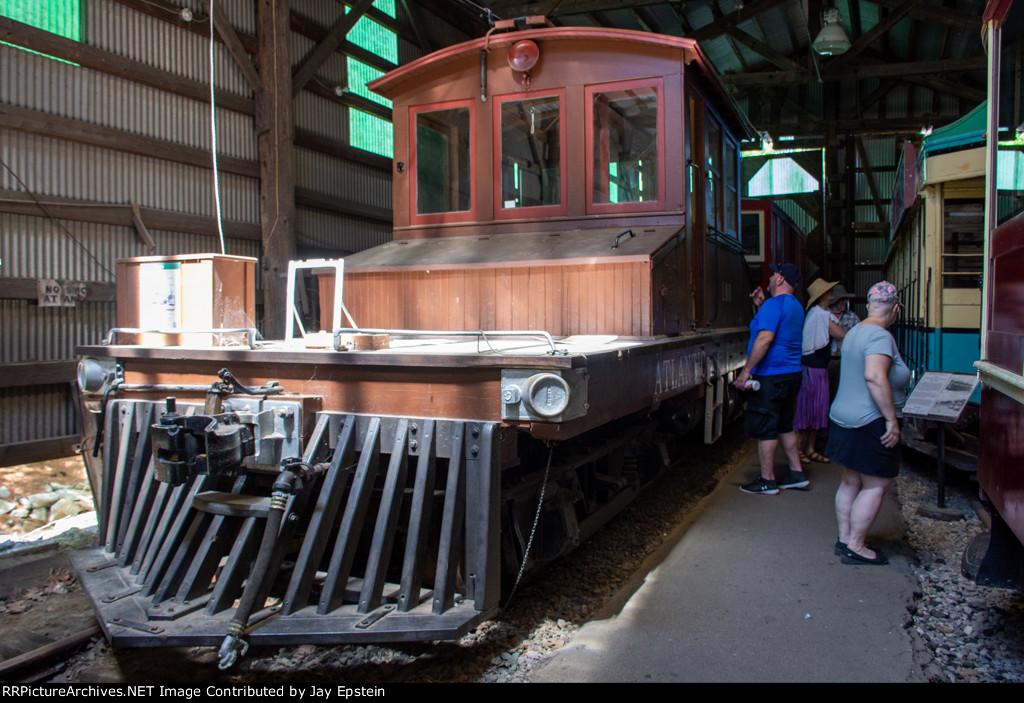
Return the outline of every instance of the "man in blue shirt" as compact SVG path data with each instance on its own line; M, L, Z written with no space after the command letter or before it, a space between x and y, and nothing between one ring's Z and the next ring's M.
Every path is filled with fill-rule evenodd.
M761 477L740 488L747 493L771 495L778 494L780 488L804 488L810 484L802 472L796 434L793 429L797 398L802 380L801 352L804 309L793 294L800 283L800 271L794 264L787 263L780 265L772 264L773 275L769 281L767 300L760 286L750 297L759 310L750 325L751 336L747 352L747 360L735 382L737 388L749 392L745 416L747 435L759 440L759 458ZM775 455L780 439L789 462L789 477L777 482L774 467ZM750 380L755 380L761 385L757 391L745 387Z

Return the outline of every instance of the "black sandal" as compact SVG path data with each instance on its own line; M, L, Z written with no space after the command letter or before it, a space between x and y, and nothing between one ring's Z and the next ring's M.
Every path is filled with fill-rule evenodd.
M889 563L888 558L881 552L875 549L876 555L872 560L851 550L847 547L841 559L842 563L846 564L857 565L861 564L870 565L884 565Z

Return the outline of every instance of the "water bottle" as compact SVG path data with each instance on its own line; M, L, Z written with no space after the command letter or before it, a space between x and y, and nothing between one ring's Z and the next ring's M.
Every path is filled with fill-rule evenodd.
M748 379L744 385L744 389L747 390L756 392L760 390L760 382L755 379Z

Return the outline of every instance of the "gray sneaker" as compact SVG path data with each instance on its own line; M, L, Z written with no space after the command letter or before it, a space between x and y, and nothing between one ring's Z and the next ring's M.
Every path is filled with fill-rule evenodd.
M809 482L804 473L791 471L785 479L778 481L778 488L783 489L799 489L809 487Z
M741 491L752 494L774 495L779 493L779 489L775 480L767 480L759 476L756 480L748 484L741 486Z

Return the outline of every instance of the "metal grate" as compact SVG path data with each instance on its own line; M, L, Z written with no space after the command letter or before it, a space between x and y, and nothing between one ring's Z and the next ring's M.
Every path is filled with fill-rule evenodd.
M253 644L330 643L451 639L460 636L496 611L498 596L498 424L359 416L322 412L302 459L325 467L319 477L289 497L266 577L259 577L260 590L246 636ZM108 405L100 520L102 546L76 553L73 559L108 638L114 644L145 646L218 645L250 578L269 513L274 475L253 472L232 478L201 475L178 487L153 479L150 428L158 414L156 402L120 400Z

